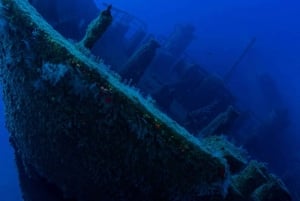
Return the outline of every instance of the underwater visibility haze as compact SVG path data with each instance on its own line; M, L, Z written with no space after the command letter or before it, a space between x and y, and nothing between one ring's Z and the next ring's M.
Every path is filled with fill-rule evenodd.
M276 0L230 1L219 0L205 1L188 0L184 1L135 1L113 0L0 0L0 71L1 89L0 178L0 201L64 201L124 201L134 200L155 201L247 201L300 201L300 124L300 57L300 2Z

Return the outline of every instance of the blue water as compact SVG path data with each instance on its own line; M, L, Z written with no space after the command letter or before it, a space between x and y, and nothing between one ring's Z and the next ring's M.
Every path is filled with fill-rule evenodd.
M14 155L13 150L9 143L8 139L8 135L9 136L4 124L4 109L2 100L1 98L0 105L0 116L1 114L0 123L0 179L0 193L1 197L0 200L3 201L22 201L21 196L18 179L17 168L14 159ZM1 92L1 96L2 98L2 94Z
M255 0L246 2L235 0L228 1L222 0L201 1L197 0L173 1L168 0L136 1L112 0L107 2L138 17L147 23L149 32L159 35L169 35L176 23L192 23L196 28L196 38L187 51L194 59L210 72L217 74L222 77L230 68L253 37L257 39L253 47L243 59L228 86L237 98L237 102L241 107L251 110L257 118L263 119L271 112L270 101L266 101L266 93L271 89L261 90L262 86L258 84L258 77L263 74L269 75L276 84L280 98L280 104L287 108L290 118L288 129L281 133L279 137L281 140L279 144L272 144L272 136L265 138L270 146L260 150L268 154L256 156L268 163L271 170L282 177L295 191L300 190L300 154L298 148L300 144L300 126L298 122L300 118L300 56L300 2L293 0ZM1 101L0 120L0 201L17 201L21 200L16 169L14 162L12 149L8 142L8 134L4 126L4 118L3 105ZM88 0L82 0L83 5ZM99 5L103 2L97 1Z

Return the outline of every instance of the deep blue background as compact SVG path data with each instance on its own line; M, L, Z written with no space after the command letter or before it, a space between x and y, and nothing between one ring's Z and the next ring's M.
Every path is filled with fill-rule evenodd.
M169 35L176 23L190 23L197 27L197 37L187 51L206 69L221 76L225 74L241 53L252 37L256 37L257 42L238 67L233 79L229 86L238 98L238 103L246 108L250 108L257 116L264 118L266 106L257 85L257 76L263 73L269 73L275 80L284 102L290 112L292 124L290 125L289 130L282 134L282 143L275 146L285 151L284 159L279 157L278 162L284 163L285 169L277 173L285 176L286 172L300 172L300 155L299 151L300 139L300 126L298 122L300 118L300 44L300 2L295 0L254 0L250 1L232 0L212 0L208 1L190 0L179 1L161 0L144 1L140 0L129 1L121 0L112 0L108 2L140 18L148 24L149 31L157 35ZM4 117L3 106L1 102L0 135L0 201L16 201L20 200L16 170L13 160L13 153L8 143L8 135L4 127ZM83 5L88 0L82 0Z
M1 98L0 105L0 116L1 114L0 123L0 200L3 201L21 201L21 194L19 189L19 185L17 172L16 167L14 160L13 150L8 141L8 134L4 124L4 108L3 103ZM0 94L2 98L2 93L0 93Z

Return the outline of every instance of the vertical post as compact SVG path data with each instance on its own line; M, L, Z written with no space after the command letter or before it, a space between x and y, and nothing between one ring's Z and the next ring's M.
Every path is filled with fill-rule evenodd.
M160 45L154 40L150 40L150 41L137 50L129 59L127 63L125 64L124 68L120 73L123 79L131 80L132 85L133 84L137 84L149 65L153 59L155 55L156 51L156 49L160 47Z
M92 48L97 41L103 34L107 29L112 22L113 19L111 14L111 10L112 6L110 5L109 5L106 10L102 11L100 15L89 24L85 35L83 39L80 42L83 46L89 49L93 49Z

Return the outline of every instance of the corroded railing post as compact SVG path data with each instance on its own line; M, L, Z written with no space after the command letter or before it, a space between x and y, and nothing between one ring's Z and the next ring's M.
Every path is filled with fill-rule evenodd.
M109 5L106 10L102 11L100 15L89 24L85 35L81 42L79 43L81 44L85 47L89 49L91 49L97 41L103 34L105 32L112 22L113 19L111 14L111 10L112 6L110 5Z
M131 85L132 84L137 84L140 80L149 65L152 61L155 55L156 51L160 46L158 42L154 40L150 40L145 44L138 49L129 59L120 73L123 79L130 80Z

